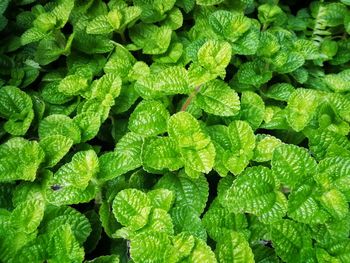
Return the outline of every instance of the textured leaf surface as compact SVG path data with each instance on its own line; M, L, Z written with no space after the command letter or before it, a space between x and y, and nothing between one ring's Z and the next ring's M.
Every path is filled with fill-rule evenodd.
M0 181L5 182L19 180L34 181L37 175L37 171L41 162L44 160L44 152L36 141L29 141L22 138L12 138L0 146Z
M222 116L232 116L237 115L240 108L240 104L239 99L237 94L234 90L230 89L228 85L224 82L219 80L214 80L207 83L202 86L200 91L196 97L196 104L205 111L212 114Z
M143 136L152 136L157 135L163 133L167 130L167 122L170 116L167 110L162 103L155 101L143 101L136 107L134 111L131 115L129 121L129 129L134 132Z
M147 224L148 218L151 211L151 202L147 195L140 191L135 189L125 189L117 194L113 202L113 212L118 221L123 225L129 227L134 230L138 230Z
M311 176L316 173L316 163L314 159L310 156L306 149L293 145L283 144L276 148L273 154L272 161L272 169L279 180L289 186L293 188L305 180L307 176Z

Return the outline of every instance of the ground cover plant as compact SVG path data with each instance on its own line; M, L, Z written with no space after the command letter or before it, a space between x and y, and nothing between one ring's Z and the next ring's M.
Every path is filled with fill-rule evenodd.
M111 262L160 263L191 262L195 263L306 262L350 263L350 213L350 144L349 140L350 104L350 0L337 1L201 0L0 0L0 262L19 263Z

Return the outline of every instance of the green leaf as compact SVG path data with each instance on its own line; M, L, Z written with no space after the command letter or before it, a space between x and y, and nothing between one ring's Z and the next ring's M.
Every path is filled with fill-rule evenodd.
M43 139L48 136L56 135L60 135L64 136L73 140L74 144L79 143L81 140L81 136L79 127L74 123L72 119L65 115L58 114L54 114L45 118L40 122L38 130L39 135L40 139Z
M317 196L314 192L314 185L305 184L301 186L290 194L288 198L288 216L293 219L299 222L309 224L324 224L329 217L328 213L323 209L318 200Z
M241 107L240 118L243 120L247 121L253 129L254 130L256 130L261 124L264 118L265 114L265 106L264 102L261 97L257 94L253 92L249 91L244 91L246 92L242 92L241 99Z
M156 208L153 208L149 216L147 224L143 227L141 231L144 232L154 232L152 231L168 233L166 234L171 235L175 234L174 233L174 230L172 218L170 216L165 210Z
M221 240L225 241L226 235L234 231L245 231L248 225L246 218L244 214L235 214L230 211L225 207L220 204L218 199L215 199L210 206L209 210L204 214L202 221L209 236L214 240L218 242Z
M142 165L141 155L143 147L144 141L142 137L134 133L130 132L125 135L119 140L117 144L114 152L109 152L104 154L99 158L100 166L100 171L97 176L98 180L106 181L112 179L129 171L136 169Z
M93 82L90 88L90 91L88 91L89 96L88 94L89 99L96 98L103 100L109 95L113 97L113 99L119 96L121 90L122 82L121 77L117 74L107 73L97 80L93 81Z
M196 95L195 99L195 103L201 108L205 111L211 114L222 116L232 116L237 115L240 109L240 105L239 98L236 92L229 87L226 83L220 80L214 80L207 83L200 87L200 92Z
M276 147L283 143L280 140L273 136L262 134L258 134L256 137L256 146L254 150L254 155L253 160L259 162L266 162L271 160L272 158L273 153Z
M209 246L203 240L196 238L196 243L194 248L191 253L191 254L187 260L187 262L196 263L204 262L211 263L217 263L217 261L215 255Z
M332 189L322 194L320 199L321 203L325 208L335 219L339 220L343 219L347 216L349 215L349 209L347 201L345 195L340 192L340 191L336 189Z
M182 259L190 255L193 248L195 244L195 238L192 236L185 233L181 233L173 237L172 243L178 255L179 259Z
M128 75L133 66L136 62L136 60L130 52L125 48L119 45L117 45L114 51L107 61L107 62L104 67L104 72L107 74L113 74L117 75L122 79L124 80Z
M224 164L229 171L236 175L241 173L245 168L248 165L249 161L253 156L253 151L255 147L255 137L253 131L247 122L241 121L233 121L228 127L228 134L230 142L230 146L228 150L223 155L224 160Z
M53 204L70 204L89 201L94 197L95 187L91 181L98 172L99 170L99 162L96 154L92 149L87 151L82 151L75 154L70 162L60 167L60 168L54 175L49 177L46 188L46 193L48 201Z
M101 119L99 115L97 114L91 113L89 112L77 114L74 118L73 121L79 128L81 133L81 142L85 142L90 140L94 138L98 133L101 125Z
M247 241L242 234L233 231L225 235L226 238L217 243L216 252L219 262L232 262L251 263L255 262L254 259L254 255Z
M216 33L225 39L229 41L234 42L240 38L244 33L248 31L251 26L251 20L245 16L241 13L236 12L232 12L224 10L219 10L210 14L209 21L210 25L214 31Z
M18 231L22 231L26 233L31 233L35 231L38 227L44 215L45 204L43 200L27 200L29 201L24 201L18 204L11 214L10 219L10 224Z
M42 233L46 233L51 237L56 229L65 224L69 225L74 235L76 240L81 244L85 242L89 235L91 231L91 227L89 221L86 216L79 212L75 209L71 207L67 206L62 206L58 207L49 205L51 206L46 206L44 219L42 221L40 226L40 230Z
M291 84L287 83L278 83L269 87L269 89L263 94L269 98L271 98L280 101L288 101L291 95L294 91L295 89Z
M303 249L307 249L311 244L311 239L308 239L308 232L299 224L289 219L285 219L270 225L271 229L271 237L275 250L277 254L282 260L287 262L292 261L302 261Z
M151 24L146 24L140 23L130 28L130 37L133 42L142 49L144 54L149 54L153 55L165 53L170 45L172 31L169 27L165 26L158 27L158 26Z
M304 89L296 89L290 96L288 100L288 106L286 107L287 115L287 120L290 125L294 130L299 132L305 128L311 120L315 113L320 101L318 93L316 91Z
M279 6L270 4L263 4L258 7L258 17L261 23L264 24L268 24L272 22L274 22L278 19L281 19L281 14L283 14L283 12L281 8Z
M157 101L145 101L145 100L138 104L132 114L130 115L128 127L131 131L146 137L149 136L154 136L163 133L167 130L167 122L170 116L169 112L167 110L163 104Z
M48 247L48 254L50 258L50 262L56 263L63 262L79 262L83 261L84 257L84 250L75 239L71 229L68 224L64 224L56 229L53 234L49 242Z
M189 87L189 83L187 71L183 67L177 66L172 66L164 69L159 72L148 75L138 80L135 84L135 89L142 97L146 99L150 99L164 96L168 95L183 94L189 94L193 89Z
M18 180L34 181L37 175L37 171L41 162L44 160L44 152L36 141L29 141L25 139L21 138L13 138L0 145L0 182L6 182Z
M29 128L34 117L33 104L30 96L16 87L12 86L7 86L0 88L0 116L8 120L4 125L4 129L11 134L16 136L23 135L27 132Z
M201 220L196 212L196 211L191 208L183 206L175 206L171 211L171 218L174 225L174 229L177 234L181 233L185 233L189 234L206 241L207 237L207 234L203 224L202 224Z
M81 76L74 74L75 75L70 75L61 80L59 85L58 87L58 91L68 96L77 95L82 91L85 91L83 90L87 89L88 85L87 79Z
M166 211L169 211L172 206L174 202L175 196L174 192L167 189L156 189L148 192L147 195L151 202L152 206L153 207L162 209Z
M96 17L91 21L89 22L87 26L86 31L89 34L106 34L110 33L114 31L114 27L113 26L109 21L109 16L107 15L101 15ZM117 17L116 21L120 24L120 17L116 16ZM116 29L120 28L119 27L118 23L117 24L117 28ZM119 14L118 10L114 10L117 11Z
M45 154L45 159L44 166L48 167L52 167L56 165L68 152L72 146L73 144L73 140L62 135L52 135L44 138L39 142L40 147L44 150Z
M143 227L147 224L148 220L151 210L151 202L145 193L135 189L126 189L119 192L116 196L113 202L113 213L117 219L121 224L130 228L133 230L137 230Z
M318 173L314 177L317 183L321 185L324 189L331 190L335 188L341 191L346 196L347 200L350 200L350 188L348 182L350 179L350 158L338 157L334 157L326 158L320 161L318 167Z
M180 112L170 117L168 124L168 130L169 136L175 140L180 148L180 153L185 166L195 171L207 173L210 172L214 164L215 158L215 150L214 146L210 140L210 138L201 128L197 120L190 114L186 112Z
M349 83L350 79L350 70L344 70L336 74L329 74L324 77L324 80L325 82L328 86L330 88L334 91L337 92L345 92L350 91L350 87Z
M180 169L184 164L180 157L180 153L176 143L173 139L166 137L158 138L152 141L148 144L146 144L143 153L143 165L150 168L158 170L169 169L167 170L174 171Z
M92 260L84 261L87 263L119 263L120 261L119 262L119 257L116 255L109 255L107 256L102 256L95 258Z
M251 213L256 215L260 215L270 210L275 203L277 194L276 189L276 183L272 171L265 167L259 166L248 168L233 182L233 184L227 192L225 199L225 205L232 211L236 213L244 212L247 213Z
M175 205L181 207L188 207L193 209L199 215L203 212L207 202L208 196L209 187L205 177L201 177L194 179L187 177L182 174L178 176L169 173L163 176L157 183L155 187L157 189L168 189L176 194L175 201Z
M226 42L222 42L211 40L209 40L203 44L198 51L197 55L199 64L204 68L214 74L225 77L226 73L225 68L227 67L231 59L232 53L231 45Z
M240 83L245 84L254 85L255 87L259 87L263 84L268 82L272 77L272 73L269 69L268 64L266 64L262 61L260 60L256 60L251 62L246 62L240 66L238 71L237 73L237 77Z
M170 240L167 234L164 233L151 231L152 232L142 232L131 239L130 250L131 257L135 263L140 263L148 261L153 262L167 262L171 263L176 262L175 259L174 249L172 248Z
M310 176L316 173L316 162L309 154L305 148L299 147L295 145L282 144L275 149L271 162L273 171L278 179L283 183L293 188L306 180Z
M196 3L199 5L207 6L216 5L221 3L225 0L196 0Z
M278 73L289 73L294 71L302 66L305 62L304 56L301 53L297 52L292 52L282 51L277 53L274 57L272 62L275 69Z

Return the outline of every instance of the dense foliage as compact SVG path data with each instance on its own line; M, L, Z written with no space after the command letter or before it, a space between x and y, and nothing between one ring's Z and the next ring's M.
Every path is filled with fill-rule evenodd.
M245 0L0 0L0 261L9 263L74 262L194 263L317 262L350 263L350 215L349 211L350 191L350 0L307 2L300 1Z

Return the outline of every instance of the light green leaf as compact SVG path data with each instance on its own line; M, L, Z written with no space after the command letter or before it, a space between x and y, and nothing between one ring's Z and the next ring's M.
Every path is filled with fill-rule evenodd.
M241 173L245 168L248 165L249 161L253 156L253 151L255 147L255 137L253 131L247 122L241 121L234 121L229 125L228 130L228 134L230 142L230 149L224 153L224 164L233 174L237 175Z
M225 238L221 239L221 241L217 243L216 252L219 262L254 263L254 255L250 247L248 242L243 235L237 232L233 231L225 235Z
M147 224L148 220L151 210L151 202L145 193L136 189L126 189L119 192L116 196L113 202L113 213L119 222L123 225L128 227L133 230L137 230L143 227Z
M198 51L197 55L199 64L204 68L214 74L224 77L226 74L225 68L227 67L231 59L232 53L232 49L230 44L226 42L221 42L212 40L208 40L208 41L204 43Z
M207 237L207 234L203 224L201 220L196 212L193 208L182 206L175 206L171 211L171 218L174 225L174 229L176 234L182 233L186 233L189 234L206 241Z
M221 3L225 0L196 0L196 3L199 5L207 6L216 5Z
M338 157L334 157L326 158L320 161L318 167L318 173L314 177L317 183L321 185L324 189L331 190L335 188L341 191L346 197L349 202L350 198L350 184L347 182L350 182L350 158Z
M236 92L229 87L226 83L220 80L214 80L207 83L200 87L200 92L196 95L195 99L195 103L201 108L205 111L211 114L222 116L232 116L237 115L240 109L240 105L239 98Z
M270 4L263 4L258 7L258 17L261 23L264 24L268 24L272 22L274 22L278 19L281 19L281 14L283 14L283 12L281 8L279 6Z
M81 133L81 142L85 142L90 140L94 138L98 133L101 125L101 119L99 115L97 114L91 113L89 112L77 114L74 118L73 121L79 128Z
M248 168L234 181L232 186L227 192L225 199L225 205L232 211L236 213L251 213L256 215L260 215L270 210L276 201L276 183L272 171L265 167L259 166Z
M96 153L92 150L77 152L73 157L71 162L64 165L53 175L55 176L50 175L46 184L46 195L49 202L55 205L72 204L91 201L95 194L95 185L91 181L93 177L97 174L99 167L98 159Z
M180 157L180 153L176 143L173 139L166 137L158 138L152 141L148 144L146 144L143 153L143 162L144 166L152 168L158 170L169 169L170 171L174 171L179 169L183 167L183 163Z
M110 152L103 155L99 157L100 167L100 171L97 176L98 180L106 181L114 178L127 172L137 168L142 165L141 155L143 147L144 141L142 137L134 133L129 132L120 139L117 144L114 152Z
M271 237L276 253L283 261L290 262L295 262L302 261L302 249L307 249L308 246L311 246L311 239L308 239L308 232L299 224L289 219L285 219L270 225L271 229Z
M294 91L295 89L291 84L287 83L278 83L269 87L269 89L263 94L269 98L271 98L280 101L288 101L291 95Z
M275 69L278 73L289 73L301 67L305 62L304 56L299 52L282 51L277 53L274 57L272 62Z
M68 224L64 224L56 229L53 234L49 242L48 247L48 254L50 258L50 262L54 263L65 262L82 262L84 258L84 250L75 239L71 229Z
M148 192L147 195L151 202L152 206L153 207L162 209L166 211L169 211L173 204L175 199L175 195L174 192L167 189L156 189Z
M195 171L207 173L210 172L214 164L215 158L215 150L214 146L210 140L210 137L203 131L198 122L192 115L186 112L180 112L170 117L168 124L168 130L169 136L175 140L180 148L180 153L185 166Z
M175 249L176 250L180 260L190 255L191 252L195 244L195 238L192 236L185 233L181 233L172 238L174 239L172 241L172 242Z
M248 223L244 214L235 214L230 211L225 207L220 204L218 199L215 199L210 206L209 210L204 214L202 221L204 225L209 236L214 240L218 242L223 239L224 242L227 234L235 231L242 232L246 230Z
M68 116L59 114L54 114L45 118L40 122L38 130L39 135L40 139L43 139L48 136L56 135L60 135L64 136L73 140L74 144L79 143L81 139L80 129L79 128Z
M194 248L191 253L191 254L187 260L184 262L193 263L217 263L217 261L215 255L211 249L206 243L206 242L200 239L196 238L196 243Z
M314 175L316 172L316 162L309 154L305 148L299 147L295 145L282 144L275 149L271 162L273 171L278 179L283 183L293 188L302 183L310 176Z
M168 189L176 194L175 201L175 205L181 207L187 207L192 208L199 216L204 210L208 197L209 192L208 183L205 177L202 176L196 179L193 179L183 175L183 173L177 176L170 173L163 176L157 183L155 187L157 189Z
M93 82L88 93L90 99L93 98L97 98L103 100L109 95L110 95L114 98L113 99L119 96L121 90L122 82L121 77L117 74L107 73L97 80L93 81Z
M145 100L140 103L137 106L131 115L130 115L128 128L133 132L139 134L144 137L153 136L163 133L167 130L167 122L170 116L169 112L167 110L163 104L157 101L145 101Z
M72 139L69 138L62 135L56 134L58 135L51 135L43 138L39 143L40 147L44 150L45 154L45 159L44 166L48 167L52 167L56 165L68 152L71 147L72 147L73 143Z
M164 69L159 72L148 75L138 80L135 84L135 89L142 97L146 99L160 97L167 95L184 94L188 94L193 90L189 86L188 74L184 67L176 66L172 66Z
M209 21L210 25L214 31L216 33L225 39L229 41L234 42L246 32L248 31L251 25L251 20L242 13L226 11L227 10L219 10L210 14Z
M88 85L87 79L82 76L80 76L76 74L72 75L70 75L61 80L59 85L58 87L58 91L68 96L77 95L82 91L85 91L83 90L87 89Z
M147 224L140 230L143 232L153 232L153 231L166 233L169 235L174 235L174 230L172 218L170 216L165 210L157 208L153 208L150 214L149 215Z
M287 121L295 131L300 131L304 129L308 124L311 120L314 115L315 115L317 107L319 106L320 99L319 95L316 91L308 89L296 89L290 96L288 102L288 106L286 107L287 115Z
M348 203L344 194L342 194L339 190L335 189L331 189L323 194L320 199L321 203L328 212L337 220L341 220L345 218L345 217L349 215L349 208Z
M327 85L333 90L336 92L345 92L350 91L350 70L348 69L347 69L335 74L329 74L324 77L324 80Z
M272 158L273 153L276 147L282 144L281 140L273 136L264 134L258 134L256 137L257 142L256 143L256 147L254 150L254 155L253 160L259 162L266 162L271 160Z
M135 263L152 262L164 262L175 263L176 255L174 250L171 245L170 240L167 234L161 232L157 232L151 231L153 232L142 232L131 239L130 250L131 257Z
M4 129L11 134L17 136L25 134L29 128L34 117L33 104L30 96L16 87L12 86L5 86L0 89L0 116L9 120L4 124Z
M147 24L139 23L131 28L129 32L131 40L138 46L142 49L144 54L150 54L152 55L165 53L170 45L172 31L169 27L165 26L158 27L158 26L151 24Z
M304 184L290 194L288 198L288 216L293 219L299 222L309 224L324 224L329 217L328 213L323 209L317 199L318 199L313 190L315 186L313 185Z
M128 75L133 66L136 62L136 60L130 52L125 48L119 45L117 45L114 51L110 57L104 67L104 72L107 74L113 74L117 75L122 79L124 80Z
M38 200L32 199L34 200L29 200L25 201L25 200L17 205L15 209L11 212L10 223L17 231L22 231L29 234L35 231L38 227L44 215L45 204L43 200Z
M54 233L56 229L65 224L68 224L70 227L76 240L81 244L85 242L92 231L90 223L86 216L75 209L69 206L62 206L58 207L49 205L51 206L46 206L44 219L42 221L40 226L40 230L42 233L46 233L51 237Z
M269 81L272 77L272 73L269 68L267 64L260 60L255 60L255 61L243 63L239 68L237 75L238 81L243 84L247 84L252 85L259 87L263 84Z
M21 138L13 138L0 145L0 181L5 182L19 180L34 181L37 175L37 171L41 162L44 160L44 152L36 141L29 141L25 139Z

